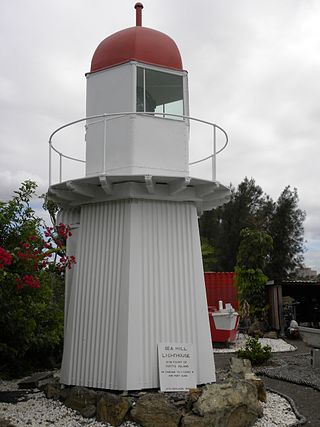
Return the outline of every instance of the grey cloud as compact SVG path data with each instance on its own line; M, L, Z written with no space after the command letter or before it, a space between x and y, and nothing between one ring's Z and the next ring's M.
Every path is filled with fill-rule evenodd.
M253 176L266 192L276 199L287 184L298 187L301 207L307 211L306 235L313 244L305 260L312 260L320 271L320 260L313 248L320 242L318 219L320 207L317 201L317 186L320 176L317 165L319 156L320 70L320 3L316 0L305 2L298 0L200 0L196 2L158 0L144 1L143 24L166 33L176 41L181 52L184 66L189 72L191 115L221 124L229 133L230 145L220 156L218 162L218 178L224 183L238 184L245 176ZM51 132L60 125L83 116L85 112L85 73L89 71L91 58L97 45L109 34L135 24L133 2L129 0L112 3L101 0L89 3L84 0L58 0L54 2L10 0L3 5L0 20L0 40L2 47L0 81L0 140L2 151L0 158L0 198L6 197L20 184L19 180L32 177L44 188L47 184L48 164L47 140Z

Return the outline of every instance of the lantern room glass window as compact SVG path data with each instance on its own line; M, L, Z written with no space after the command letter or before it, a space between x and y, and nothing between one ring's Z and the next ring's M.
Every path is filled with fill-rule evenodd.
M137 81L136 104L136 112L153 112L157 116L172 119L183 120L183 118L167 115L170 114L184 115L183 92L183 77L179 75L148 69L137 67Z

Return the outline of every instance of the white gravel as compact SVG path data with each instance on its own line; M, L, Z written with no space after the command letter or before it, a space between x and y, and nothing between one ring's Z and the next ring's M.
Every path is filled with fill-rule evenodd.
M263 418L259 419L254 425L256 427L280 427L290 426L297 422L298 420L289 403L286 399L274 393L267 392L267 403L262 403L263 409Z
M0 391L13 391L18 390L18 381L7 381L0 379Z
M30 399L21 398L21 401L15 404L0 402L0 418L9 419L16 427L24 427L28 426L33 427L82 427L86 426L97 427L107 427L112 425L99 422L92 419L84 418L75 411L65 406L59 401L47 399L42 391L35 389ZM15 391L19 390L18 383L22 379L10 381L0 380L0 391ZM139 425L133 422L124 422L120 427L136 427Z
M282 352L295 351L296 349L295 347L281 339L259 338L259 342L260 342L262 346L269 345L272 352ZM241 348L244 348L248 338L249 337L243 334L239 334L235 343L233 344L229 344L228 348L213 348L214 353L231 353L235 352Z
M97 427L104 427L107 425L91 419L84 418L74 411L66 407L58 401L50 400L45 397L43 392L35 392L29 400L25 401L21 401L15 404L4 403L0 402L0 419L4 418L9 420L18 427L23 427L27 426L36 427L82 427L86 426ZM283 427L292 425L297 419L290 405L286 399L274 393L267 392L267 402L262 404L263 408L264 416L255 423L255 427L268 427L281 426ZM13 391L18 389L16 381L0 381L0 391ZM121 425L121 427L138 426L136 423L126 422Z
M15 425L21 427L29 426L36 427L41 426L45 427L49 426L64 427L78 427L80 426L105 427L105 424L90 419L86 419L79 415L74 411L66 407L60 402L47 399L42 392L40 392L33 395L34 397L26 401L19 402L16 404L0 403L0 412L1 416L11 421Z

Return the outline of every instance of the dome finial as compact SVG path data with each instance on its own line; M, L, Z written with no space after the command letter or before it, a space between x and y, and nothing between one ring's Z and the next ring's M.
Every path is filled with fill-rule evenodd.
M136 26L142 26L142 14L143 4L138 2L139 3L136 3L134 7L135 7L136 11Z

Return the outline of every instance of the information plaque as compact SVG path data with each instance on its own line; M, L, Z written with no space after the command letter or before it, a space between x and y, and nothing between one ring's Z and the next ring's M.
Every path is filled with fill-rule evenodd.
M161 391L165 392L182 391L187 391L192 388L196 388L196 375L194 366L193 349L193 345L189 343L158 343L158 353L159 367L160 387Z

